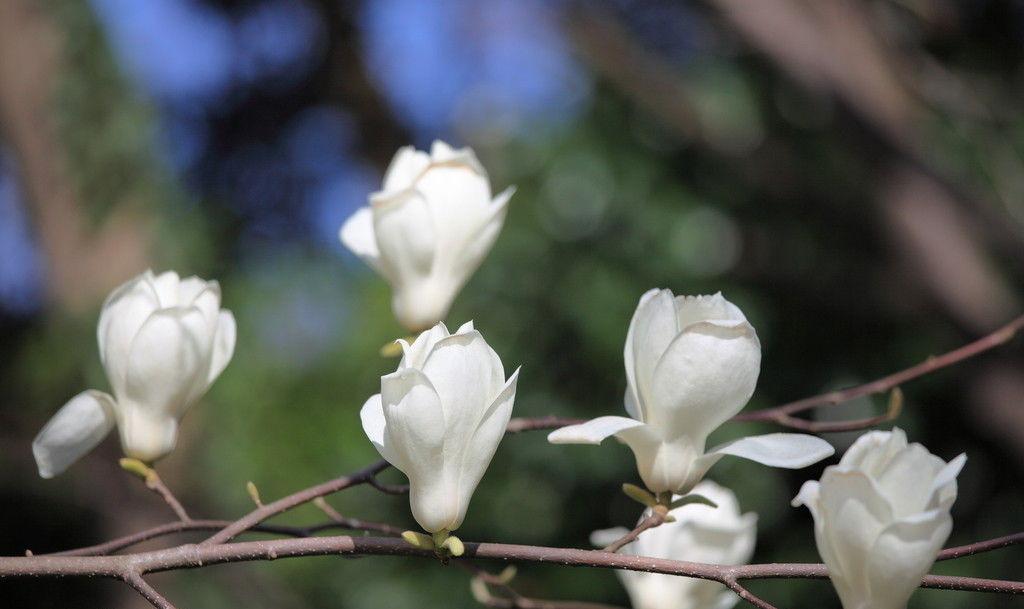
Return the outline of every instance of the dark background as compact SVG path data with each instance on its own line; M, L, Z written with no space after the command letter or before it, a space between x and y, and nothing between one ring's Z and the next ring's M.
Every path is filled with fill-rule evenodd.
M244 482L254 480L266 500L353 470L377 457L358 425L358 409L396 362L379 358L377 348L402 332L390 314L388 288L337 241L337 229L378 184L395 149L440 138L476 148L496 190L519 186L495 249L455 303L450 324L473 319L509 368L523 364L515 415L619 415L625 382L620 351L638 296L655 285L688 294L721 291L751 318L764 346L763 371L752 409L879 377L982 336L1020 312L1024 271L1024 10L1018 2L930 0L799 0L569 3L531 0L359 1L5 0L0 8L0 553L46 552L95 542L169 520L167 508L116 467L120 449L113 437L56 480L40 480L31 457L30 440L66 399L86 388L108 389L95 347L98 306L110 288L149 266L219 279L240 327L235 358L204 400L186 418L177 451L159 464L164 477L198 517L236 517L251 508ZM908 402L898 424L944 459L967 452L950 545L1016 532L1024 522L1024 347L1018 342L903 387ZM590 530L632 523L638 509L617 488L637 478L630 452L623 446L553 447L538 433L506 438L473 500L462 538L585 547ZM151 577L179 607L474 607L464 572L421 560L320 558L227 566ZM744 509L760 513L757 561L816 561L810 515L787 504L803 480L820 475L820 466L794 473L726 459L709 476L735 490ZM62 609L148 606L125 586L105 581L0 581L0 606ZM613 573L521 564L516 586L531 596L628 603ZM331 500L342 513L412 526L406 501L357 488ZM779 607L839 607L825 582L752 582L751 589ZM938 565L939 572L1019 579L1024 560L1012 549ZM1011 599L972 593L920 591L911 608L1010 607ZM860 417L885 407L883 396L820 413L826 417ZM729 424L719 436L774 431L770 425ZM309 506L284 519L310 523L320 516ZM842 452L855 435L828 436Z

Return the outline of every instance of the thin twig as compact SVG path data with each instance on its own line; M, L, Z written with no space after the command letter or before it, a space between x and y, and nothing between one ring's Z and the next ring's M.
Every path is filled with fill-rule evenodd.
M887 412L873 417L846 421L811 421L792 416L796 413L824 406L834 406L861 397L877 394L896 389L903 383L953 365L1007 343L1024 327L1024 314L984 337L941 355L929 358L918 364L870 382L840 391L832 391L769 408L742 413L733 417L732 421L756 421L771 422L786 427L814 433L853 431L869 428L894 419L900 412L891 401ZM506 429L511 433L535 430L550 430L581 423L586 420L551 416L534 418L513 418Z
M604 547L602 551L609 552L616 552L626 545L634 541L645 531L659 526L666 522L665 513L659 510L653 509L650 514L643 518L635 528L610 544Z
M866 429L883 423L897 419L902 410L903 394L898 386L891 390L888 406L886 412L876 416L859 419L840 421L812 421L783 413L771 418L771 422L790 428L813 433L844 432Z
M204 541L200 545L212 545L225 543L241 533L271 517L323 496L354 486L370 482L374 476L390 466L386 461L380 460L362 470L351 475L340 477L295 493L273 502L259 507Z
M390 495L406 495L409 491L409 485L405 484L391 484L380 482L375 476L371 476L366 482L371 486L377 490Z
M506 433L518 433L528 431L555 429L585 422L585 419L578 419L554 416L547 416L535 418L512 418L509 422L506 428Z
M733 578L724 582L726 586L737 594L741 598L759 609L776 609L776 607L752 593Z
M394 536L402 536L403 529L384 523L361 520L344 516L327 503L324 498L318 497L313 501L314 505L327 515L332 521L349 529L357 530L374 531Z
M937 560L941 561L959 558L999 549L1010 546L1024 543L1024 532L1022 532L989 540L981 541L970 544L944 549L938 555Z
M145 479L146 486L152 491L159 495L163 499L176 515L181 522L189 522L192 520L181 503L166 485L158 474L155 469L150 469Z
M921 363L865 384L839 391L833 391L806 398L771 408L763 409L737 415L733 420L744 421L765 421L791 423L790 415L822 406L832 406L858 398L888 391L911 380L960 362L1004 344L1013 338L1024 326L1023 314L995 331L977 340L938 356L930 357Z
M95 545L40 555L45 556L90 556L107 555L137 544L154 539L178 533L185 533L195 531L218 531L234 523L227 520L193 520L187 522L177 521L171 522ZM308 537L320 532L333 529L360 530L388 532L366 526L374 523L349 518L342 521L330 521L302 527L270 524L259 524L249 528L246 533L263 533L283 535L293 537Z
M360 484L369 484L378 490L387 494L407 494L409 485L395 485L383 483L376 479L376 475L390 466L386 461L382 460L361 471L349 476L344 476L286 497L272 503L260 506L245 516L203 542L204 546L229 541L240 533L273 516L320 497ZM570 419L558 419L553 416L540 421L512 419L506 429L510 433L534 429L543 429L558 422L562 425L569 424Z
M124 581L127 583L155 607L158 609L176 609L175 606L164 597L154 588L146 582L138 572L132 571L128 571L123 577Z

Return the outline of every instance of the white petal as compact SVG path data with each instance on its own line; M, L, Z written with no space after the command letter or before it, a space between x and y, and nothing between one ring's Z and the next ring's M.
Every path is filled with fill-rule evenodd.
M684 329L692 324L707 321L719 326L736 327L743 325L747 321L745 316L740 309L726 299L719 292L712 295L680 296L675 299L679 328Z
M509 187L497 196L472 229L467 228L467 232L459 239L453 238L444 246L439 248L438 266L445 269L454 284L459 289L479 267L496 242L504 223L507 213L508 202L515 191L515 187Z
M807 506L814 520L816 545L820 555L828 567L837 589L848 587L838 559L832 546L831 540L825 529L828 524L825 520L821 508L821 484L817 481L806 481L801 487L799 493L791 502L792 507Z
M160 306L163 308L180 306L178 300L180 279L178 274L174 271L167 271L156 276L152 281L160 301Z
M467 253L467 246L478 237L488 223L496 214L500 215L498 228L504 213L504 206L492 208L489 181L465 165L435 166L431 167L417 183L416 188L422 195L427 203L434 224L437 228L438 255L443 269L462 272L462 266L469 266L471 256Z
M175 415L159 411L155 411L145 406L133 403L119 404L118 428L123 451L128 456L150 463L155 461L170 453L176 445L178 429L178 421Z
M389 196L372 200L373 224L380 256L380 263L386 277L399 286L408 285L429 275L437 245L435 226L425 200L416 190L405 190Z
M921 445L914 443L895 454L878 474L873 477L881 492L888 500L894 511L894 517L899 518L924 511L927 507L933 493L933 484L936 476L946 464Z
M643 420L648 423L651 413L645 411L653 407L650 403L650 384L657 363L678 333L677 321L672 293L668 290L650 290L642 296L629 326L624 351L624 358L628 385L634 389L643 413Z
M454 149L447 143L441 140L434 140L432 143L430 152L431 162L436 163L442 163L454 159L456 155Z
M552 432L548 436L548 442L555 444L587 444L598 445L606 438L625 430L641 426L643 423L631 418L612 416L602 416L580 424L563 427Z
M103 306L98 323L97 334L100 356L115 395L123 395L124 384L131 344L139 329L152 313L160 307L159 299L152 282L152 273L148 271L117 288L107 298Z
M450 454L461 453L461 473L458 485L461 509L458 519L448 528L455 529L461 524L473 493L487 469L503 437L511 415L515 398L519 369L517 369L509 379L502 390L495 398L480 422L476 430L467 442L452 435L448 437L449 444L445 450Z
M966 462L967 458L966 454L962 453L953 459L944 466L936 476L933 482L933 491L937 490L955 481Z
M627 413L632 417L638 420L643 420L643 414L640 404L638 390L635 376L636 370L633 344L636 331L637 319L638 314L648 300L660 293L660 289L651 289L644 293L641 297L629 324L624 349L624 363L627 379L626 396L624 401Z
M936 476L932 487L930 500L927 505L927 509L942 509L948 511L957 496L958 490L956 478L966 461L966 454L961 454L946 464Z
M460 509L457 487L458 463L446 463L444 451L446 422L439 398L425 375L417 370L410 368L382 377L382 398L384 415L386 422L383 441L384 449L395 459L391 463L406 474L410 481L410 505L415 519L426 530L433 532L447 527L458 517Z
M191 276L181 280L178 287L178 296L177 301L179 306L186 306L192 303L199 295L208 286L208 282L196 276ZM219 284L218 286L218 296L219 294Z
M486 173L472 149L468 147L458 149L454 149L446 143L440 140L436 140L432 143L431 152L431 162L434 164L461 164L466 165L482 176L486 177Z
M829 568L844 606L856 606L867 594L866 571L871 549L884 528L892 521L892 510L869 477L859 472L845 472L829 468L822 478L819 505L822 521L819 551Z
M745 322L730 326L708 321L700 321L689 325L673 340L659 360L652 376L644 420L649 424L664 427L674 434L685 433L695 438L706 437L724 422L740 411L752 395L759 375L761 358L760 345L753 328Z
M820 485L818 481L811 480L804 482L796 496L792 499L791 504L794 507L806 506L810 511L814 518L818 518L818 504L820 493Z
M703 480L692 488L689 492L705 497L715 503L719 507L713 508L698 504L679 507L671 512L678 522L685 523L691 522L702 528L714 530L720 532L730 532L736 534L748 532L752 527L756 527L757 514L753 513L742 514L737 497L731 490L721 486L710 480Z
M904 432L898 428L894 428L890 431L873 430L862 434L844 454L840 461L839 466L843 469L852 470L856 469L872 475L877 475L896 454L907 447L908 443Z
M697 442L685 435L672 439L662 437L658 428L646 424L621 431L615 435L630 447L636 459L638 472L648 489L654 492L669 492L688 493L701 479L711 465L716 461L717 457L702 457L703 441Z
M32 448L40 477L51 478L65 470L82 456L91 450L108 434L115 424L114 401L110 395L99 391L89 390L75 396L60 409L41 430L32 443Z
M397 320L411 333L417 333L443 320L447 315L458 291L458 287L450 281L445 273L435 272L429 276L409 283L395 286L392 301L392 309Z
M420 371L410 368L381 377L381 397L386 424L383 443L400 463L392 463L411 478L427 462L434 462L436 470L443 469L442 452L445 430L444 413L436 392L427 377Z
M438 341L427 357L422 370L438 393L445 414L448 436L455 442L465 443L477 427L493 400L506 385L502 361L476 330L467 333L451 335Z
M422 369L428 356L438 341L451 335L443 322L439 322L430 328L420 333L411 345L403 339L398 339L403 351L403 357L398 366L399 370L408 367Z
M205 335L203 342L206 344L212 344L217 328L220 309L221 293L218 281L209 281L206 286L195 298L191 303L179 305L183 308L193 307L202 313L206 323Z
M373 213L370 207L365 206L360 208L344 222L339 232L339 238L346 247L376 271L383 274L383 270L380 261L380 256L374 231Z
M589 540L592 545L599 548L609 545L630 532L624 527L616 527L614 528L596 530L591 533Z
M627 413L632 419L641 420L643 419L642 411L637 401L636 393L633 387L627 384L624 397L624 406Z
M471 320L466 322L457 329L456 334L464 334L475 330L473 320Z
M905 607L908 600L932 565L939 551L947 540L952 528L952 520L946 511L934 511L925 519L919 519L914 522L895 522L884 529L868 554L867 579L871 598L876 602L872 606L895 609Z
M216 330L213 341L210 368L206 381L207 385L211 384L224 370L232 358L235 347L237 330L235 319L231 311L223 310L219 314Z
M203 314L195 307L186 309L178 308L156 311L141 327L132 344L127 370L124 401L130 401L154 415L180 417L189 406L189 397L195 395L197 385L205 385L209 368L210 337Z
M385 173L383 188L384 192L393 192L411 187L415 181L427 168L432 160L426 152L418 151L412 146L407 146L399 149L394 157Z
M768 466L795 469L805 467L831 456L835 449L827 442L817 437L804 434L775 433L741 438L718 446L708 451L708 455L731 455L751 460Z
M386 421L383 411L383 403L380 394L375 394L366 401L360 411L360 417L364 433L385 460L394 464L394 455L385 445L385 437Z

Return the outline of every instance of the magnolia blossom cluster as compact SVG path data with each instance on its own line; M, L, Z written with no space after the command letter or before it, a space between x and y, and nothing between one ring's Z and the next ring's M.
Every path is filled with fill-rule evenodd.
M389 167L381 190L341 228L341 240L392 284L394 315L417 338L397 341L403 353L395 371L380 378L380 392L367 399L360 412L363 430L380 455L408 477L411 515L431 537L411 532L405 539L459 555L463 545L449 534L462 525L472 498L506 430L516 396L519 368L508 376L500 357L470 321L451 334L443 322L455 297L494 243L503 224L511 188L492 199L488 176L472 151L435 142L430 154L403 147ZM762 352L756 331L740 309L721 295L681 296L657 288L642 295L629 325L624 350L626 416L605 416L554 431L547 438L554 444L598 444L612 435L633 451L639 476L650 492L649 505L671 516L664 525L644 532L621 551L635 555L732 565L748 562L755 546L756 514L742 514L734 493L703 478L724 455L739 456L771 467L802 468L833 455L832 445L812 435L780 433L746 437L708 448L708 437L745 406L756 388ZM32 444L40 475L49 478L63 471L117 427L125 455L147 462L158 460L175 448L179 420L227 366L235 347L236 329L233 315L222 307L218 282L148 271L117 288L102 306L97 333L100 355L113 394L90 389L74 397L48 422ZM902 609L951 532L950 508L956 497L956 477L965 461L963 454L947 464L897 430L864 434L818 482L807 482L792 503L810 508L817 546L845 609ZM620 575L636 608L729 608L737 598L718 583L664 575L625 572ZM593 541L601 546L627 532L622 529L595 532ZM690 494L703 496L705 506L678 497Z

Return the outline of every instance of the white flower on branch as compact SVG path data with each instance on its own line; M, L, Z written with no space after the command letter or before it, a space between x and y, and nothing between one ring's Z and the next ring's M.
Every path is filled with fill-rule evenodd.
M429 155L410 146L398 150L386 173L382 190L369 196L369 205L361 208L341 226L340 238L344 245L378 272L393 288L392 308L399 322L411 331L418 332L444 319L457 294L491 249L504 223L508 202L514 191L511 187L492 199L489 178L471 148L453 149L442 141L435 141Z
M408 476L410 483L410 504L414 518L427 532L453 531L461 525L473 493L492 459L510 418L516 391L518 368L506 381L502 361L469 321L451 335L442 322L422 334L411 344L400 340L403 356L396 372L381 378L381 393L371 397L361 409L363 430L384 459Z
M759 373L761 356L759 339L741 311L720 295L674 297L671 291L654 289L643 294L629 327L624 352L627 381L625 407L629 417L605 416L554 431L547 438L554 444L598 444L612 434L629 446L634 453L641 478L651 491L687 494L719 459L728 454L745 458L770 466L790 468L804 467L831 455L835 450L825 441L810 435L779 433L742 438L705 451L707 436L742 409L752 395Z
M202 395L225 368L233 355L236 337L236 326L232 312L220 309L221 293L219 283L194 277L182 279L174 272L165 272L157 277L149 270L114 290L103 305L97 332L100 355L113 395L90 389L75 396L48 422L32 443L40 476L49 478L63 471L102 440L116 424L119 430L122 447L127 456L150 462L168 454L175 447L179 420Z
M622 554L722 565L741 565L750 560L755 547L757 514L751 513L741 514L737 499L731 491L710 481L703 481L692 490L717 504L717 508L699 504L684 505L668 512L676 520L645 531L635 541L620 549ZM718 582L661 574L619 570L618 574L630 597L633 609L729 609L740 599ZM628 533L627 529L621 527L593 532L591 542L597 546L604 546Z
M957 494L956 478L966 460L964 453L947 463L917 443L908 445L905 433L896 427L892 432L875 431L862 435L845 454L838 465L827 467L820 481L807 481L793 501L793 506L806 505L814 517L817 547L845 609L904 609L951 532L952 522L949 512Z

